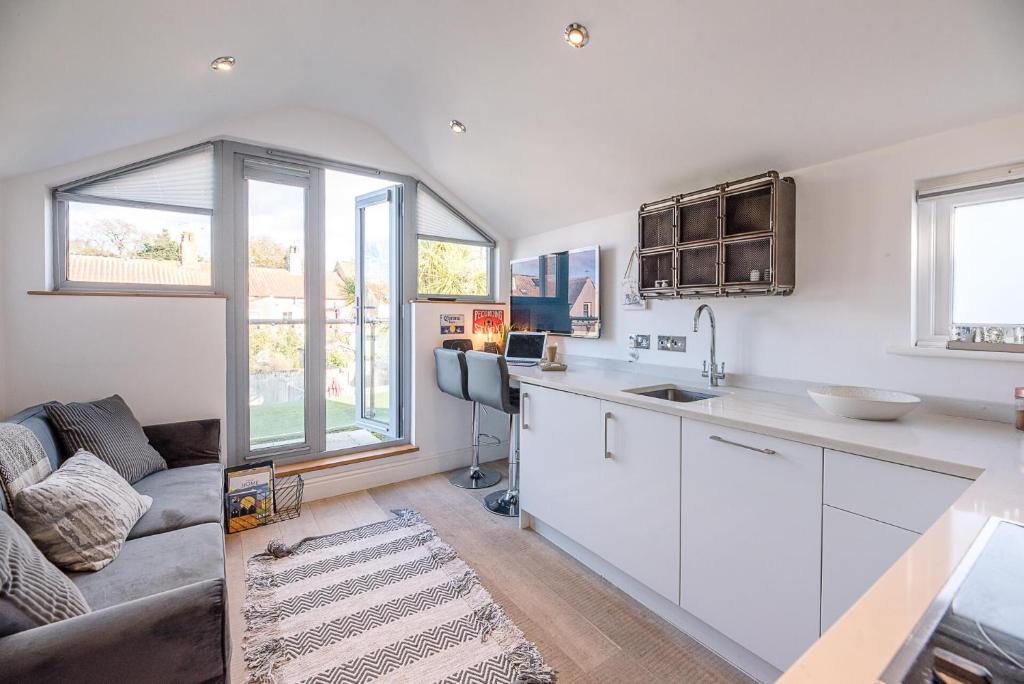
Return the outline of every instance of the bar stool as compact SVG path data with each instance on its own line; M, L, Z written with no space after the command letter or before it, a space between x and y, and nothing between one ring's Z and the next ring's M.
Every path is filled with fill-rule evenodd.
M516 518L519 514L519 483L520 405L519 390L510 387L507 363L503 356L489 353L470 351L465 354L469 373L468 392L471 400L509 414L511 439L509 461L509 488L495 492L485 497L485 506L495 514Z
M436 371L437 385L442 392L463 400L471 401L468 389L467 361L463 351L454 349L435 348L434 352ZM479 489L494 486L501 480L501 475L498 471L480 466L480 413L478 404L472 401L472 435L473 455L472 464L468 470L454 473L449 478L450 483L459 487L471 489Z

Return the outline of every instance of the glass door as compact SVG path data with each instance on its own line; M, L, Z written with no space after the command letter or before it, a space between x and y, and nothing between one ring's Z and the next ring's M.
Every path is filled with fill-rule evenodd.
M235 213L233 243L236 256L231 262L228 320L232 360L229 367L230 463L271 458L285 462L377 448L407 440L407 419L399 408L402 391L401 309L402 289L401 201L404 181L267 156L258 149L247 147L233 156L230 205Z
M308 338L306 253L308 249L310 170L303 167L265 164L246 160L244 184L246 235L248 435L250 452L303 450L313 448L307 401L311 379L307 373Z
M397 365L394 361L397 357L398 342L396 321L398 314L399 297L395 297L398 267L394 248L397 238L396 187L389 187L359 196L355 199L356 219L356 284L357 288L356 309L357 334L359 349L357 355L359 386L357 392L356 412L359 422L367 428L392 437L397 436Z

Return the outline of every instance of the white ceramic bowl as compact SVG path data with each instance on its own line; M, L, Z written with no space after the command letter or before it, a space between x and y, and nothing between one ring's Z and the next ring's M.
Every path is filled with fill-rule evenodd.
M850 386L816 386L807 389L811 399L827 412L838 416L866 420L885 421L898 419L910 412L921 403L921 399L913 395L887 390Z

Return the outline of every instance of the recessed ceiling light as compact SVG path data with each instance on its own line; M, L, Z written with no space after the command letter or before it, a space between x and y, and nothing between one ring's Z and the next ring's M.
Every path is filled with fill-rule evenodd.
M236 59L232 56L222 56L215 59L211 62L211 68L216 71L231 71L234 67L236 63Z
M589 43L589 33L586 27L578 23L574 22L569 24L565 27L563 37L566 43L572 47L577 48L582 48Z
M448 125L452 132L457 134L461 134L467 132L467 128L465 124L457 120L453 119L449 121Z

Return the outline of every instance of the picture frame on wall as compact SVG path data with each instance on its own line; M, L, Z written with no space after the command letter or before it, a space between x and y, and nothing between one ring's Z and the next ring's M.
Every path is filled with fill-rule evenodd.
M465 314L440 314L440 334L444 335L451 334L465 334Z

